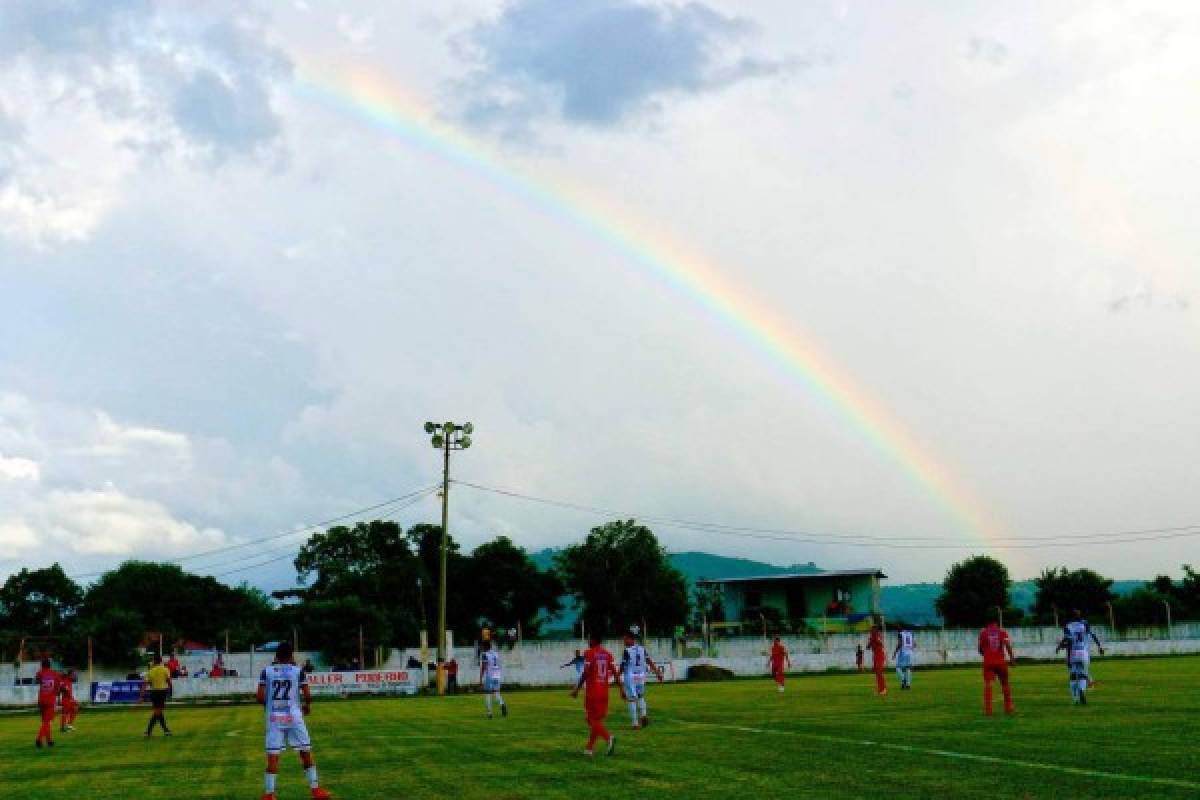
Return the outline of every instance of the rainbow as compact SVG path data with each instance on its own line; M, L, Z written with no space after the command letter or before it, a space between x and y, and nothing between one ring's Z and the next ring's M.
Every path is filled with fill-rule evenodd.
M506 164L481 143L441 120L429 104L380 74L360 69L344 72L300 68L294 87L299 96L361 121L400 140L418 150L490 184L555 221L581 231L653 275L705 311L778 366L791 379L856 428L879 451L904 470L965 531L985 543L1007 539L1003 526L984 509L933 454L910 434L888 410L861 390L846 372L830 361L798 327L736 284L701 255L661 232L650 230L612 206L576 188Z

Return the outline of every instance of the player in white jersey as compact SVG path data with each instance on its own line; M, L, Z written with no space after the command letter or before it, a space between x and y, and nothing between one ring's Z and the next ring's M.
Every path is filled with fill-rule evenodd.
M480 683L484 692L486 713L488 719L493 719L493 697L498 704L503 717L508 716L507 707L500 693L502 677L502 667L499 655L494 649L491 641L487 640L481 643L480 664Z
M897 644L893 655L902 690L911 689L912 681L912 674L913 654L915 647L915 637L913 632L905 625L898 633Z
M1067 663L1071 693L1074 704L1087 704L1086 696L1090 683L1090 647L1093 640L1097 646L1100 654L1104 655L1104 650L1100 641L1079 610L1075 610L1071 620L1063 628L1064 635L1055 651L1067 649Z
M304 671L294 663L292 643L284 642L279 645L274 662L261 672L256 699L265 706L267 766L265 776L265 790L261 800L276 800L275 787L280 753L289 746L298 751L309 783L312 799L327 800L332 797L326 790L319 787L317 772L311 751L311 744L304 718L311 711L311 695Z
M618 676L623 685L629 709L632 727L636 729L649 725L648 708L645 697L647 670L653 672L661 683L663 670L647 655L644 647L632 633L626 633L624 640L624 651L618 671Z

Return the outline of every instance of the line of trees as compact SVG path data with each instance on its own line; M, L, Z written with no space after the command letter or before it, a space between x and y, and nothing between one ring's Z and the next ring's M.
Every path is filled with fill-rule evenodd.
M1121 596L1112 591L1113 581L1085 568L1070 570L1066 566L1046 569L1034 580L1036 591L1033 607L1028 611L1012 607L1010 591L1012 585L1007 566L990 556L975 556L953 565L944 577L942 593L936 601L936 610L949 627L972 627L984 624L997 609L1003 609L1005 624L1028 623L1042 625L1065 621L1076 608L1093 620L1108 620L1112 616L1120 626L1161 625L1166 621L1166 605L1170 606L1175 619L1200 619L1200 575L1189 565L1183 565L1183 581L1176 582L1167 576L1159 576L1129 594Z
M435 635L442 530L438 525L419 524L406 530L393 521L375 521L331 528L308 538L294 560L298 587L268 595L246 584L232 588L210 577L191 574L174 564L128 561L83 588L57 566L13 573L0 588L0 657L14 659L22 640L30 642L29 653L51 650L70 663L85 663L89 638L97 662L114 665L132 664L148 633L161 634L167 646L187 640L239 650L299 634L303 648L321 650L330 661L348 660L358 653L360 631L370 645L399 646L416 643L421 629ZM540 569L524 550L502 535L465 553L451 537L448 546L447 627L472 640L482 627L519 628L526 638L538 637L568 599L574 602L588 628L614 633L634 623L665 631L686 619L689 609L686 578L670 565L666 551L648 528L623 519L593 529L582 542L559 553L551 569Z

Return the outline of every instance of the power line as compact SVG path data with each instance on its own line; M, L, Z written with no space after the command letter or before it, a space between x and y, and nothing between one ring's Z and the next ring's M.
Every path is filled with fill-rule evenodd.
M164 560L164 563L182 564L191 560L230 552L287 537L302 535L344 521L412 499L416 501L439 488L435 485L411 491L397 497L301 527L244 542ZM79 579L95 577L105 574L108 570L73 574L72 579ZM262 553L254 553L249 558L258 557Z
M985 542L961 542L930 537L892 537L861 534L822 534L805 531L739 526L636 513L547 498L463 481L453 481L457 484L488 493L535 503L593 514L641 519L659 525L715 535L796 543L871 548L902 549L1041 549L1085 545L1110 545L1169 540L1200 536L1200 525L1177 526L1091 534L1061 534L1054 536L1016 536Z
M190 568L190 571L215 577L241 571L240 569L224 573L214 573L215 570L268 556L279 556L263 563L271 563L296 554L297 550L293 545L282 549L275 549L239 556L230 560ZM382 517L376 517L378 521L394 520L400 512L409 508L433 493L434 489L429 489L404 503L390 510L388 514Z

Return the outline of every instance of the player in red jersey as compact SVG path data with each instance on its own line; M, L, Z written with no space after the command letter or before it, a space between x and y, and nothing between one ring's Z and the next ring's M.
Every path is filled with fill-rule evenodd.
M55 716L55 710L60 691L60 676L51 667L50 659L42 659L41 668L36 675L36 681L38 688L38 704L41 716L41 723L35 745L39 749L44 746L53 747L52 726Z
M769 666L772 677L777 685L778 692L785 692L786 668L791 666L789 653L779 637L775 637L769 656Z
M875 676L878 695L883 696L888 693L885 676L887 661L886 649L884 643L882 629L878 623L872 626L868 643L868 648L871 652L872 658L872 665Z
M571 693L572 698L577 697L580 689L586 686L585 699L585 711L590 733L584 754L592 757L595 742L599 737L607 743L607 755L614 755L616 740L603 725L608 712L609 696L609 685L616 673L615 661L611 653L602 646L600 636L594 633L589 638L590 647L584 654L584 666L576 686ZM623 701L627 700L624 689L618 681L618 687Z
M984 692L984 714L992 715L993 680L1000 680L1004 699L1004 709L1006 714L1015 714L1009 678L1009 669L1016 662L1008 633L1000 627L997 621L993 620L980 632L978 640L978 650L983 658Z
M60 719L60 732L74 731L74 722L77 715L78 705L74 695L73 688L76 677L72 669L60 675L60 701L62 709Z

